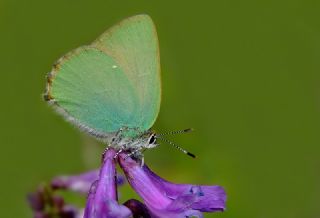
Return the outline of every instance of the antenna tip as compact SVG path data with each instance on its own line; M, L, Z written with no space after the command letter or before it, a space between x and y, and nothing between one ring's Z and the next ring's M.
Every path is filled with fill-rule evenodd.
M193 128L189 128L182 131L186 133L191 132L195 130Z
M193 154L189 152L187 152L187 155L192 156L190 157L195 158L197 157Z

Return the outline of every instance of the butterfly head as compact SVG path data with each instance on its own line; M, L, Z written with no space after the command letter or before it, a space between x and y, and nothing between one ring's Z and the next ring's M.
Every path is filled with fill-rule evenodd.
M146 138L147 139L146 143L146 147L149 148L153 148L157 146L158 144L157 145L157 140L156 133L151 131L152 132L147 133Z

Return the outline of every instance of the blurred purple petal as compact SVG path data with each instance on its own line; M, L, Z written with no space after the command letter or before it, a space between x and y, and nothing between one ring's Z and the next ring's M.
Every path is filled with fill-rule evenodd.
M65 204L65 203L62 197L55 195L53 191L50 187L45 186L41 186L39 187L38 187L37 191L28 195L27 199L33 211L33 217L36 218L49 218L53 217L62 218L78 218L83 217L83 214L81 210L74 206Z
M82 174L69 176L61 176L57 177L52 180L51 185L53 189L65 189L76 192L84 194L88 193L93 182L99 179L99 170L94 170ZM118 185L122 185L126 182L125 181L124 177L121 175L117 175L117 183Z
M67 176L60 176L53 179L51 183L52 188L57 189L66 189L77 192L86 194L90 191L91 184L99 178L99 170L93 170L95 171L90 171L79 175Z
M27 196L27 200L30 206L33 211L40 211L44 210L45 205L44 188L42 187L38 187L37 191L33 193L29 193Z
M110 149L105 152L103 163L99 175L99 179L93 183L89 193L84 214L84 218L124 218L131 217L131 211L127 207L118 204L117 199L117 194L116 173L115 162L114 157L116 153L113 149Z
M150 212L155 217L172 217L176 218L180 217L191 216L202 217L202 212L208 212L223 211L225 208L226 195L222 187L216 186L203 186L187 184L173 184L161 178L155 174L145 165L142 168L139 163L130 158L126 158L126 154L119 154L119 163L124 172L130 184L143 199Z

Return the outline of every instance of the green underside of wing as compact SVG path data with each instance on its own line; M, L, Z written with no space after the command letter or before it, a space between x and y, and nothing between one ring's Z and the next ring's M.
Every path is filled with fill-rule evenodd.
M81 48L63 60L59 66L59 70L54 79L54 85L52 88L51 93L58 105L64 109L68 114L75 118L81 123L98 131L107 132L113 132L119 130L122 126L135 127L137 116L136 115L139 108L139 103L134 89L120 67L113 59L102 52L94 48Z
M139 120L138 126L145 130L149 129L155 121L159 112L160 107L161 93L160 66L158 40L155 27L150 17L146 15L137 15L121 22L110 29L99 37L92 45L102 50L114 58L121 66L137 93L140 104L140 109L137 115L137 119Z
M68 54L62 58L52 72L49 94L55 101L57 105L78 122L94 131L108 133L117 131L123 127L129 127L134 134L143 131L148 130L154 123L159 112L161 94L160 67L158 41L156 31L153 23L150 17L146 15L139 15L126 19L103 34L91 45L87 47L82 47Z

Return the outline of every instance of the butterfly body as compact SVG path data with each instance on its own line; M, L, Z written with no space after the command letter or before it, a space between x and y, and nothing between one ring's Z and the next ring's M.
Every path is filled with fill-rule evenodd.
M157 36L154 24L148 15L138 15L126 19L109 29L89 45L80 47L66 54L55 63L52 70L48 75L44 99L69 121L77 126L82 130L120 151L134 152L138 153L145 148L151 148L156 146L155 137L150 144L150 137L154 134L150 130L157 117L160 107L161 91L159 49Z
M149 130L140 134L135 137L128 136L128 134L132 134L129 132L135 129L126 128L124 127L119 130L112 139L111 143L109 143L109 147L113 148L119 152L123 151L127 153L131 156L133 156L137 158L141 158L142 156L142 152L143 150L155 147L159 145L156 142L156 135L153 131Z

